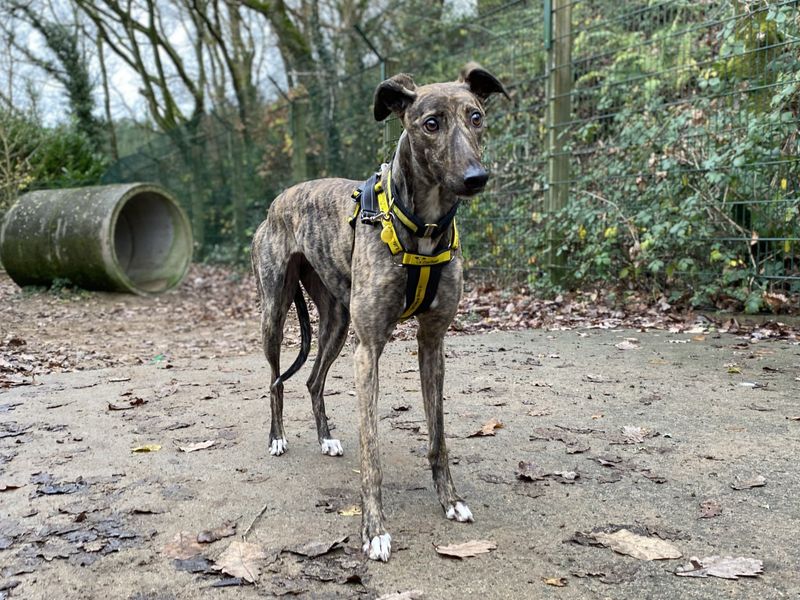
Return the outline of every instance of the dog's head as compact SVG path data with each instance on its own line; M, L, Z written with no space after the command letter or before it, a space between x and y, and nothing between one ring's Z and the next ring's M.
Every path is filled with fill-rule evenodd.
M481 140L485 125L485 102L492 94L500 93L509 98L506 88L496 77L476 63L469 63L462 68L458 81L417 86L408 74L399 74L381 83L376 90L374 97L374 116L379 122L394 113L401 119L409 141L415 172L457 196L471 196L483 190L489 177L481 162Z

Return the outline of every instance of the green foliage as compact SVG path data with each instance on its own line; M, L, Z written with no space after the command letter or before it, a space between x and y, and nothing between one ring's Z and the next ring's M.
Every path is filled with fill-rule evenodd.
M85 135L69 125L62 125L51 128L45 127L29 116L0 111L0 214L4 213L19 194L30 189L70 187L97 183L106 167L106 160L95 152L93 144Z
M678 1L634 11L628 3L574 3L572 124L567 148L572 158L569 203L554 215L541 208L542 168L530 160L519 170L520 157L511 143L519 133L510 122L512 134L493 137L490 153L503 169L514 169L515 187L526 189L503 214L510 219L501 225L484 223L480 227L496 259L522 267L529 263L528 282L548 295L570 288L594 288L642 291L699 306L715 305L756 312L764 308L763 293L774 277L790 292L800 292L797 239L800 234L800 162L797 133L800 104L798 91L800 15L793 3L757 4L748 13L732 4L705 5ZM527 235L512 235L515 224L525 221L527 211ZM551 247L564 267L546 265ZM469 253L474 264L489 253ZM477 222L486 217L480 210L475 215Z

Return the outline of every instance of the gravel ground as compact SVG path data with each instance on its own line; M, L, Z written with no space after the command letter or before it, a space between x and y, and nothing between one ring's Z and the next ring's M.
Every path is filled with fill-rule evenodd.
M202 329L216 339L184 344L179 324L154 332L145 320L116 322L140 360L34 377L34 383L0 391L0 598L128 598L135 599L292 597L369 599L419 589L422 598L797 598L800 593L799 548L800 346L793 340L762 341L699 330L683 333L601 330L498 332L447 338L446 421L454 480L477 518L471 526L445 521L433 493L426 457L426 437L413 342L393 341L382 360L381 437L385 504L394 553L388 565L364 561L359 554L357 423L349 344L329 375L326 403L346 453L338 459L319 454L304 382L311 363L286 385L287 455L270 458L267 448L266 364L257 348L225 337L225 330ZM679 577L673 573L692 558L716 555L763 560L763 575L735 579ZM598 545L599 531L613 532L623 527L650 540L667 541L683 557L647 562ZM490 553L460 560L438 556L435 546L485 539L497 545ZM225 549L241 540L239 561L256 585L214 586L243 583L214 569L215 564L241 574ZM46 328L55 343L72 325L54 318ZM492 418L502 423L493 436L469 437ZM171 334L180 342L180 352L163 353ZM233 347L227 354L211 347L226 339ZM96 335L92 351L100 353L105 341ZM525 471L533 481L518 479L521 461Z

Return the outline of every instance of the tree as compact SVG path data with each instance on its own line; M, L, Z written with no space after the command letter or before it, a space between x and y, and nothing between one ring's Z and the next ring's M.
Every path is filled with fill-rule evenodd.
M100 124L94 114L95 106L92 80L90 73L89 60L80 43L80 29L76 22L69 23L57 20L52 14L53 10L46 11L44 6L28 1L10 0L8 7L10 16L22 20L41 36L51 56L44 55L33 50L30 45L18 43L15 33L8 24L4 26L5 37L28 61L61 84L65 90L68 99L69 113L75 121L77 129L85 134L97 149L103 144ZM12 19L11 27L15 27Z

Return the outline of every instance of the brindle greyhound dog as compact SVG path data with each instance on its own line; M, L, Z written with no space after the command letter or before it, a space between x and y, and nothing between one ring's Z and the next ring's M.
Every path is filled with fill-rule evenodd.
M253 239L252 259L261 304L263 347L271 369L271 406L270 455L279 456L288 449L282 418L284 381L304 364L310 349L311 328L300 284L319 308L319 349L308 382L322 454L335 456L343 454L341 442L330 435L322 394L328 370L345 343L351 318L355 332L355 383L360 413L360 468L362 484L362 550L370 559L389 560L392 539L386 530L381 498L382 472L379 459L377 406L379 393L378 362L385 345L404 312L408 274L383 238L381 228L358 222L354 228L348 223L354 208L351 195L360 182L341 179L321 179L298 184L276 197ZM401 73L379 84L374 96L374 116L379 122L395 112L404 127L391 165L383 165L379 178L383 190L394 190L395 197L424 224L439 223L461 200L483 191L489 176L481 164L481 139L484 129L485 100L494 93L508 94L496 77L473 62L463 68L458 81L417 87L410 76ZM462 259L453 238L458 235L450 221L442 232L428 226L428 237L415 236L388 210L374 220L392 219L404 251L427 256L452 247L450 261L443 265L435 297L421 314L416 314L419 368L429 439L429 460L438 497L447 518L462 522L473 522L473 515L454 487L449 470L443 425L444 336L455 315L462 291ZM301 352L287 372L280 376L279 359L285 319L293 301L301 324Z

